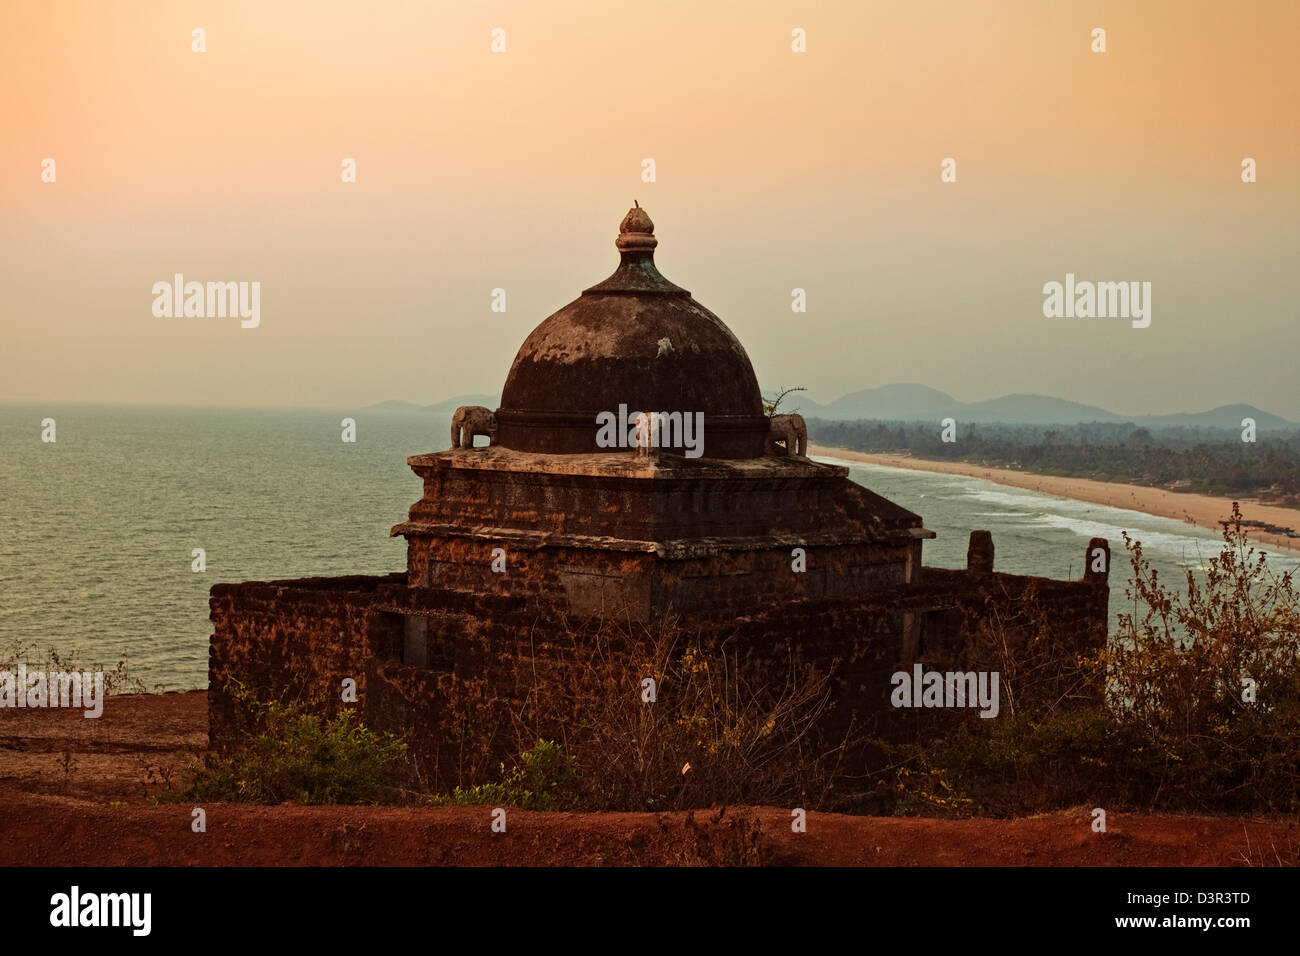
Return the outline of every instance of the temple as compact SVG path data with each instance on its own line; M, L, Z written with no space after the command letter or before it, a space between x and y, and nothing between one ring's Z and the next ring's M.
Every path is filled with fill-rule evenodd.
M644 210L635 208L624 218L616 244L622 258L615 273L542 322L523 343L505 381L493 445L411 457L408 463L424 481L424 494L393 532L407 538L409 587L526 595L558 601L572 615L606 614L643 620L667 614L696 620L749 614L759 603L864 593L884 585L911 582L920 567L921 518L849 481L847 468L767 452L770 425L751 363L739 341L719 319L655 268L653 225ZM602 449L597 443L599 417L622 408L698 420L703 456L690 458L668 440L649 455ZM804 573L791 573L794 548L815 551L817 558ZM498 547L505 553L505 572L491 559Z
M1070 582L995 573L991 537L977 530L964 571L922 567L922 543L933 536L919 516L851 481L845 467L811 461L803 453L806 434L799 416L768 414L748 354L722 320L657 271L655 225L638 205L623 218L615 244L621 258L613 274L546 319L523 342L505 380L500 409L463 408L456 412L450 449L407 458L424 491L392 533L406 538L405 574L218 585L212 589L210 684L213 746L228 745L237 725L237 685L260 697L309 701L327 712L348 704L361 708L369 727L403 733L428 766L446 765L454 703L467 695L517 699L524 691L511 683L519 655L545 656L549 630L604 619L688 628L742 643L757 655L795 652L836 672L838 719L888 707L889 669L918 662L973 664L968 637L994 612L1013 618L1025 593L1048 603L1066 646L1104 642L1108 619L1107 544L1094 538L1084 580ZM339 698L338 687L349 678L356 684L356 702ZM621 440L608 441L611 419Z

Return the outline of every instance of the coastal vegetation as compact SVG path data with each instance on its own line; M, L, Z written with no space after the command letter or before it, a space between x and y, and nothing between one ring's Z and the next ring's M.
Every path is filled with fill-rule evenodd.
M1300 432L1272 431L1258 434L1255 441L1243 441L1242 430L1186 427L1143 428L1130 424L1093 423L1076 425L956 424L957 441L944 442L938 422L830 421L809 418L807 422L811 441L868 453L902 453L926 460L971 462L1041 474L1135 484L1219 496L1250 497L1300 509Z
M1182 587L1163 581L1144 556L1140 542L1125 538L1132 572L1124 593L1133 610L1123 614L1104 651L1065 662L1069 686L1063 694L1057 679L1045 684L1032 645L1029 655L1003 660L1004 714L996 721L967 720L955 734L917 738L890 748L899 808L906 812L1010 816L1076 806L1145 811L1221 813L1300 812L1300 599L1291 573L1275 573L1262 554L1250 546L1235 508L1233 524L1225 529L1223 546L1203 574L1189 569ZM997 623L983 635L995 651L1000 642Z
M108 694L146 693L146 683L132 669L125 659L120 659L110 667L101 662L86 663L79 647L62 650L53 645L43 645L39 642L14 638L0 645L0 672L14 672L23 664L29 671L60 672L89 672L102 674L104 691Z

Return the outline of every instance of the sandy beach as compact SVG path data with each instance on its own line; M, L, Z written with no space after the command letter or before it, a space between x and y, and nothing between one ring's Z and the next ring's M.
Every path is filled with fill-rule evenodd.
M1232 499L1169 491L1163 489L1085 479L1041 475L968 463L916 459L906 455L863 453L809 443L808 454L900 468L977 477L997 483L1086 502L1134 510L1153 515L1176 519L1217 531L1223 530L1220 522L1231 516ZM1300 531L1300 510L1240 499L1243 520L1256 520ZM1300 550L1300 540L1247 528L1251 539L1283 549Z

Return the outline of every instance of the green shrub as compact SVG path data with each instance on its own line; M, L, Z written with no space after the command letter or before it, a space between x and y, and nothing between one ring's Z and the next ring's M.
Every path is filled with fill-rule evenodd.
M405 754L406 744L390 734L375 734L360 724L350 708L329 719L303 712L295 703L260 703L238 693L257 729L237 751L224 755L210 755L207 765L198 771L180 796L184 799L248 803L356 804L378 802L386 790L386 782L391 766Z
M552 741L539 739L534 747L520 755L519 764L510 770L501 764L501 781L466 788L456 787L450 795L433 797L430 802L436 805L498 805L530 810L545 811L554 809L566 786L573 778L573 759L563 754L559 745Z

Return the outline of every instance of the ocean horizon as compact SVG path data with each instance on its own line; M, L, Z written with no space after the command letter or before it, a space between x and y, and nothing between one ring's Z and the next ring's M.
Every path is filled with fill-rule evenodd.
M388 537L422 492L420 479L407 468L406 456L448 448L449 415L372 409L0 402L0 483L6 503L0 523L0 655L17 646L79 655L82 664L112 668L119 661L150 690L191 690L207 686L209 588L216 583L404 571L405 541ZM1126 608L1124 589L1130 571L1121 532L1142 541L1144 553L1168 583L1180 586L1185 569L1199 570L1220 551L1221 534L1175 520L996 484L983 479L817 457L848 466L852 480L920 515L938 537L923 544L926 566L964 568L970 530L992 532L998 571L1056 578L1080 578L1088 539L1105 536L1112 547L1111 621ZM1261 546L1276 570L1300 568L1297 556ZM48 416L56 420L56 442L41 442L41 421ZM341 441L344 417L356 420L356 442ZM204 550L205 571L193 571L195 548Z

